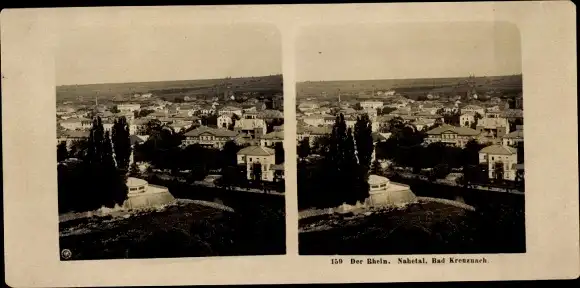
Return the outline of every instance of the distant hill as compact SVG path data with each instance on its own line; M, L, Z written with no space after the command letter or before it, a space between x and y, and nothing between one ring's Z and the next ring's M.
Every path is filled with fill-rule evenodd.
M99 102L103 101L112 100L114 96L117 100L128 99L130 95L137 93L152 93L156 96L163 96L166 98L171 98L181 96L216 95L227 90L234 92L261 92L274 93L283 91L283 86L282 75L272 75L269 76L215 79L189 80L173 81L147 82L121 83L92 84L84 85L65 85L56 87L56 94L57 102L68 101L77 101L80 95L84 101L92 101L97 95L99 98Z
M510 75L508 76L470 77L440 78L402 79L366 80L324 81L314 81L300 82L296 83L297 98L318 98L323 97L323 92L329 97L336 97L339 89L341 93L341 99L347 99L350 97L359 97L372 94L372 90L393 90L415 100L420 95L424 95L427 93L465 93L471 89L475 89L479 93L484 93L492 90L508 94L516 94L522 92L522 75Z

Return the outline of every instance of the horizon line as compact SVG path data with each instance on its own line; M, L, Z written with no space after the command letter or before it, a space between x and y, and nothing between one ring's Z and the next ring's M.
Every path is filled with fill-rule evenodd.
M102 82L96 83L74 84L65 84L55 85L55 87L70 86L79 86L94 85L117 84L126 84L149 83L171 82L186 81L192 81L215 80L220 80L225 79L229 77L232 79L247 78L258 78L276 76L283 76L282 72L281 73L266 75L254 76L240 76L238 77L226 76L218 78L205 78L189 79L167 80L162 80L142 81L120 82Z
M365 79L348 79L326 80L306 80L296 81L296 83L315 82L329 82L352 81L370 81L393 80L403 80L426 79L437 79L460 78L468 78L473 76L474 78L489 77L496 77L519 76L523 76L523 73L516 73L514 74L492 75L483 75L479 76L475 75L455 76L432 77L428 77L406 78L387 78Z

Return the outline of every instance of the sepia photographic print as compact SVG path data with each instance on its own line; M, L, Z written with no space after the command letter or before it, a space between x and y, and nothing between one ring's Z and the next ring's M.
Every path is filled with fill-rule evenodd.
M4 263L6 284L12 287L68 287L430 282L567 279L579 278L579 266L576 18L573 3L564 1L502 1L497 2L191 6L6 9L0 12Z
M271 25L246 24L242 25L210 25L191 27L134 26L132 31L117 30L113 27L87 27L61 34L56 61L57 148L59 224L61 260L69 260L254 255L285 254L283 95L281 69L281 39L276 27Z
M299 250L301 255L329 255L526 253L524 205L524 137L522 76L519 30L514 24L499 22L449 23L369 24L307 27L298 32L296 58L297 128L299 231Z

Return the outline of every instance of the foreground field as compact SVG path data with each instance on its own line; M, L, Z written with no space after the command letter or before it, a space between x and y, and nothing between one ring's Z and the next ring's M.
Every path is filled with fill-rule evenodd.
M525 239L518 227L524 219L497 219L495 224L489 223L488 215L464 210L460 208L439 203L412 204L403 210L395 210L358 217L351 215L332 215L308 218L300 221L299 228L306 231L299 234L299 251L301 255L363 255L398 254L402 255L417 254L507 253L525 253Z
M172 206L162 211L145 212L128 217L96 217L66 221L60 224L60 249L68 249L72 252L70 260L133 258L157 258L250 255L273 255L285 253L285 223L283 210L260 206L252 207L253 210L229 212L214 208L189 203Z

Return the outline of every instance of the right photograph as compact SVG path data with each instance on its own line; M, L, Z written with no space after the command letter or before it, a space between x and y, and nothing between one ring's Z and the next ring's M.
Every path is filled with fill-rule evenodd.
M297 187L299 214L299 254L304 255L384 255L526 253L522 63L520 36L517 26L504 22L458 22L426 23L324 25L303 27L296 38Z

